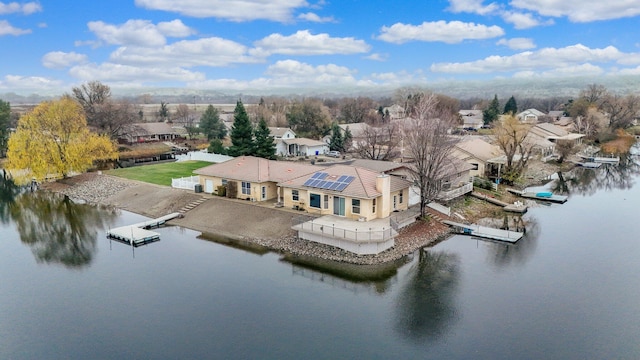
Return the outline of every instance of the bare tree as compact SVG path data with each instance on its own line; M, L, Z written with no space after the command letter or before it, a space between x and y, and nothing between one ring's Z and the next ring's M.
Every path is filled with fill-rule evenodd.
M596 83L588 85L587 89L580 91L580 97L586 100L590 104L594 105L599 106L601 101L608 95L607 89L602 85Z
M367 159L387 161L391 160L399 155L399 146L401 135L398 125L394 123L388 123L380 126L367 126L360 136L360 139L355 143L356 151L360 157Z
M598 111L595 107L591 107L585 111L587 113L583 116L578 116L574 118L574 127L577 132L584 134L588 137L592 137L596 135L604 126L606 128L607 120L602 113Z
M414 115L413 119L403 130L405 142L413 160L411 176L413 181L418 186L420 194L420 211L421 217L425 217L427 204L435 199L442 189L443 183L442 179L446 176L446 169L450 162L449 157L455 145L458 140L448 135L453 123L454 118L450 114L438 112L438 98L436 94L430 93L421 93L418 101L414 102L412 111ZM415 99L416 95L411 97Z
M497 145L502 149L506 156L506 163L502 173L501 178L511 183L520 177L526 168L527 163L530 157L535 144L530 140L528 136L532 126L529 124L521 123L515 116L511 115L506 117L503 122L497 124L494 128L494 133Z
M604 113L608 114L609 118L609 127L613 129L625 128L630 126L640 110L640 97L632 94L623 97L619 95L608 94L602 99L600 107Z

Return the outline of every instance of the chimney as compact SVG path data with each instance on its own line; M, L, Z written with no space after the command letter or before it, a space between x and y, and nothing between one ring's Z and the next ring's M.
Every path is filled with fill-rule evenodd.
M379 174L376 179L376 190L382 194L378 201L378 208L377 210L378 218L387 218L390 214L390 209L391 205L390 198L390 176L386 174Z

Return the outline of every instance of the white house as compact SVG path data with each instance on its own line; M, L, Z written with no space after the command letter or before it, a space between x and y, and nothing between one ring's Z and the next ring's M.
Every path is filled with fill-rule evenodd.
M290 139L284 139L282 140L286 148L285 156L309 156L322 155L329 152L329 146L325 142L306 138L292 138Z
M276 155L285 156L290 153L288 153L287 145L284 142L284 140L292 139L296 138L296 134L293 130L289 128L277 127L269 127L270 135L274 138L274 142L276 146Z
M545 116L545 113L533 108L522 111L515 116L522 122L529 123L534 123L534 124L538 122L539 118Z

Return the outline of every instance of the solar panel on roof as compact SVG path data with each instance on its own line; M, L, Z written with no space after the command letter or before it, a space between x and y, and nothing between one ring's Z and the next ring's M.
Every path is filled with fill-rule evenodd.
M327 186L327 181L322 180L318 185L319 188L325 188L326 184Z
M343 183L338 183L338 187L337 187L336 191L343 191L348 185L349 184Z
M332 190L336 190L338 188L339 184L340 183L334 182L332 182L332 183L328 189Z
M305 186L310 186L310 183L316 179L311 178L307 180L306 180L304 184L302 185Z
M340 176L337 180L339 182L343 182L349 177L345 175Z

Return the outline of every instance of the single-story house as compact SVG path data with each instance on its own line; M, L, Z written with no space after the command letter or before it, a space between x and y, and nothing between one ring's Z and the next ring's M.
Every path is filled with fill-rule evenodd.
M322 168L313 165L284 161L276 161L250 156L242 156L220 163L211 165L194 171L198 176L204 192L208 193L217 194L219 186L226 186L227 191L235 190L235 194L227 194L228 197L257 201L264 201L273 199L278 197L278 190L277 183L292 178L315 172ZM234 182L236 186L228 186L230 182Z
M533 108L529 109L527 109L517 114L516 116L521 122L530 123L537 123L539 119L540 118L546 115L545 114L545 113Z
M574 133L570 133L558 126L554 124L548 123L540 123L531 128L530 132L532 135L547 139L552 142L563 141L567 141L571 142L575 144L580 144L585 136L584 134Z
M315 140L306 138L294 138L290 139L282 139L283 142L286 147L286 151L285 156L310 156L321 155L329 152L329 148L328 144L322 141Z
M462 122L462 126L465 128L473 128L477 129L483 126L484 123L482 110L460 110L458 114Z
M283 140L292 139L296 137L295 133L291 128L277 127L269 127L270 135L274 138L274 142L276 146L276 155L285 156L289 154L287 147Z
M164 122L152 122L148 123L135 123L128 126L121 132L119 139L127 143L137 143L163 141L172 141L181 137L180 131L178 131L169 124Z
M477 176L481 177L485 176L487 161L500 155L502 152L499 147L491 144L478 137L472 137L463 140L456 144L451 155L471 165L471 168L469 172L470 176Z

